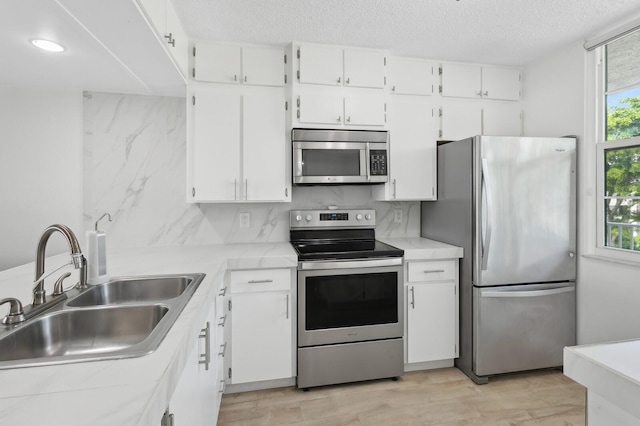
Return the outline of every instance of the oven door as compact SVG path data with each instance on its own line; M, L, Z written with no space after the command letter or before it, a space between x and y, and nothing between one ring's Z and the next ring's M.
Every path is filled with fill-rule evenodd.
M402 258L372 260L301 262L298 274L298 347L376 340L402 337L404 328L403 323L403 278Z
M341 142L293 142L293 184L329 184L352 183L368 183L367 143Z

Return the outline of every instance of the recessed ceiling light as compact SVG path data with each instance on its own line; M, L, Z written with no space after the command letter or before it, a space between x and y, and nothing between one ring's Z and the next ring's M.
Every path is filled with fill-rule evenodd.
M41 49L51 52L59 53L64 51L66 49L61 45L52 41L41 39L32 39L31 42L33 45Z

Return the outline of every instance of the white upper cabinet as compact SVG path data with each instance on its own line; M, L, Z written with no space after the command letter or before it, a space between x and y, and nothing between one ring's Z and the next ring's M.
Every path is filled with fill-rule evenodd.
M243 47L235 45L230 45L207 43L196 43L193 78L197 81L217 83L271 86L284 86L284 53L283 49L268 47Z
M333 86L342 85L343 79L343 53L341 48L329 46L308 45L304 45L299 47L299 79L300 83L310 84L333 85Z
M384 97L376 96L360 96L358 97L346 97L344 100L344 121L346 125L365 125L384 126L386 122L386 105Z
M458 140L473 136L482 134L482 108L480 104L466 103L442 107L441 112L441 129L440 140Z
M241 47L230 45L223 45L204 43L195 43L195 62L194 79L198 81L219 83L238 84L241 78Z
M246 95L242 96L235 94L200 91L194 93L195 103L190 110L193 117L193 129L188 145L189 165L192 187L188 189L188 200L193 202L290 201L289 180L286 175L285 110L285 101L283 95Z
M188 60L188 39L180 21L170 0L138 0L142 8L155 29L157 36L161 39L183 76L187 76Z
M385 68L386 60L384 52L372 50L354 49L344 49L344 85L351 87L374 88L385 88Z
M282 49L263 47L242 47L242 83L253 85L274 86L284 86L285 83L284 78L285 73L284 62L284 53Z
M371 49L358 49L352 48L344 49L339 47L320 45L300 45L299 50L299 83L310 84L381 89L385 87L385 52Z
M444 63L442 66L442 96L449 97L476 98L516 101L520 99L520 71L516 69L492 67L469 64L462 64Z
M423 59L398 57L393 56L388 59L388 84L392 93L396 94L419 95L432 95L434 90L434 69L436 68L434 63Z
M343 97L332 95L300 95L297 102L299 114L298 119L298 123L321 124L331 124L342 125L344 112L343 105Z

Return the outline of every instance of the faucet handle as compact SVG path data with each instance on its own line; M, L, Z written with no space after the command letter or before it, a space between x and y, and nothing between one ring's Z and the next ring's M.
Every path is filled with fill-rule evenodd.
M71 273L67 272L57 279L54 285L54 289L52 295L53 296L58 296L63 294L65 290L63 288L63 281L71 275Z
M24 321L25 319L22 303L18 299L14 298L7 298L0 300L0 305L7 303L11 304L10 305L9 313L2 319L2 324L9 325L19 323Z

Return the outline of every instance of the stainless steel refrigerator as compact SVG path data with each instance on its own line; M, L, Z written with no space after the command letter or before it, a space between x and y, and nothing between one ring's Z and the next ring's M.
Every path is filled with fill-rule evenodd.
M477 136L472 138L440 144L437 149L438 163L438 201L421 202L421 236L463 247L464 256L460 264L460 355L455 364L477 383L486 383L489 376L503 373L562 366L563 346L575 345L576 301L576 142L575 138L540 138Z

